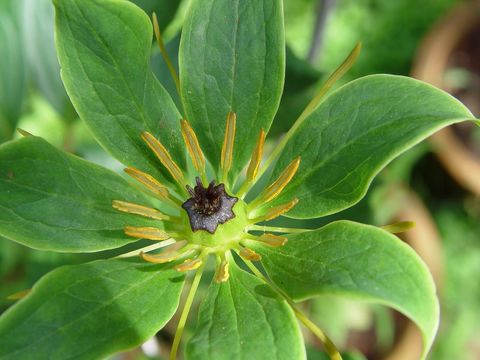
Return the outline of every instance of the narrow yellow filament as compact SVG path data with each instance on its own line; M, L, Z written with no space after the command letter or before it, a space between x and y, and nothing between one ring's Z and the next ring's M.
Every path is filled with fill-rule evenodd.
M181 264L175 266L175 270L182 272L186 271L195 270L199 268L203 263L203 260L199 258L195 258L197 259L188 259L186 260Z
M262 235L257 239L269 246L274 247L279 247L283 246L287 243L288 239L285 237L267 233Z
M185 254L185 252L180 252L181 249L184 248L187 243L186 239L174 243L166 247L161 253L152 255L141 252L140 251L140 255L145 261L153 263L165 263L170 262L177 259Z
M168 239L172 237L164 231L154 227L141 227L127 226L124 230L125 234L132 237L151 240L160 241Z
M297 157L286 167L280 175L277 180L264 190L257 199L252 202L250 207L254 208L261 203L263 204L272 200L279 195L288 184L291 180L297 171L300 164L300 157Z
M182 337L183 332L191 307L203 273L204 265L197 270L194 278L186 300L183 308L177 328L175 334L169 359L171 360L175 360L180 342Z
M112 207L120 211L124 212L143 216L149 218L159 220L170 220L170 216L166 215L159 211L155 209L132 203L116 200L112 201Z
M201 149L196 135L194 131L190 125L187 120L181 119L181 129L183 138L192 161L195 168L205 178L205 160L204 155Z
M240 249L239 254L240 256L246 260L253 261L257 261L261 260L261 255L260 255L251 249L243 247L243 248Z
M247 170L247 181L249 182L255 179L258 173L258 169L259 169L263 154L263 149L266 136L265 130L261 129L257 141L256 145L252 154L252 157Z
M233 160L233 150L235 137L236 127L236 114L232 112L228 112L226 120L226 126L224 140L222 148L221 157L221 165L224 183L227 179L227 176L232 164Z
M12 294L7 297L8 300L19 300L29 295L32 290L30 289L26 289Z
M23 129L19 128L17 128L17 132L20 134L25 137L30 136L34 136L31 133Z
M167 188L160 183L152 176L132 167L124 168L124 172L131 176L133 178L141 183L160 198L163 199L167 199L169 196L169 192Z
M258 217L253 220L252 219L252 223L256 223L264 221L269 221L274 219L286 213L292 209L292 208L298 204L298 200L299 199L295 198L289 202L272 208L268 210L266 214Z
M182 172L178 166L173 160L171 156L164 146L151 134L148 132L142 132L142 138L147 144L171 175L182 187L185 185L184 181L184 177Z
M153 27L157 44L160 50L160 52L164 60L173 79L176 87L177 93L180 94L180 83L178 75L166 50L161 33L157 17L155 11L152 16Z
M394 234L405 232L415 227L416 223L412 221L401 221L403 222L399 222L387 225L380 227L384 230Z
M227 259L223 258L218 266L215 276L215 282L218 283L226 282L229 278L229 263Z

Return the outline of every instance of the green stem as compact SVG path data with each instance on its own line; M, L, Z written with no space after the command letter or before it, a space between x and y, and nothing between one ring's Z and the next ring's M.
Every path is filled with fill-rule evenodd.
M335 70L321 87L313 99L309 103L296 121L272 152L265 162L265 164L260 168L255 180L250 185L247 192L251 189L258 179L260 179L262 176L282 152L287 143L300 126L302 125L304 121L319 105L327 93L332 87L352 66L360 53L361 43L357 43L355 47L340 66Z
M185 327L186 321L194 299L195 294L198 288L203 272L205 266L205 262L197 271L194 278L182 311L180 319L176 330L175 335L170 354L170 360L175 360L182 335Z
M341 355L333 343L324 332L296 307L293 301L283 290L278 287L272 282L267 279L258 269L252 262L244 259L243 260L245 263L254 274L268 285L276 292L286 300L289 305L292 309L296 316L304 326L310 330L323 344L324 348L331 360L342 360Z
M271 231L269 232L288 233L299 233L313 230L311 229L293 228L281 227L277 227L265 225L253 225L249 226L248 230L261 231L266 232Z

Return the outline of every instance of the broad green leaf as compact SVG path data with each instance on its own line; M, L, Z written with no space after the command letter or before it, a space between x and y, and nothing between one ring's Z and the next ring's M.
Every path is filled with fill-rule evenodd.
M181 87L181 94L187 116L196 131L203 149L214 167L219 167L221 148L225 131L226 116L229 111L237 112L237 127L234 154L234 168L231 173L237 173L249 159L261 128L267 132L278 107L283 85L285 68L285 47L283 21L283 6L281 0L234 0L230 1L218 0L199 0L191 2L182 33L179 58Z
M317 230L288 236L288 243L282 248L269 248L265 246L254 246L263 257L262 262L271 279L295 300L301 300L320 294L332 294L343 295L387 305L398 310L415 322L422 332L424 338L425 352L430 348L437 330L439 318L439 307L434 284L428 269L412 249L392 234L375 227L347 221L340 221L331 223Z
M24 49L19 15L20 11L20 3L15 0L5 0L0 2L0 108L0 143L10 139L13 135L16 124L20 116L26 90L26 69Z
M199 310L199 317L196 329L186 348L186 358L194 360L206 359L211 360L267 359L272 360L283 359L288 360L293 359L298 360L305 359L305 351L300 331L294 315L287 303L259 279L231 264L231 275L228 281L221 284L212 283L206 297Z
M152 40L152 27L148 16L139 8L130 2L119 0L55 0L56 12L56 46L62 70L62 76L66 89L80 117L84 119L100 143L121 162L130 166L134 166L155 176L159 176L159 169L164 170L140 136L143 131L148 131L158 138L171 153L180 166L184 166L183 142L180 131L180 115L169 95L156 79L150 68L150 59Z
M66 93L60 77L60 68L56 54L54 40L54 8L51 0L22 0L22 23L27 61L31 79L34 85L40 92L51 104L60 115L65 116L67 112L71 112L71 105Z
M0 359L94 359L103 358L107 355L139 345L155 334L173 315L178 305L183 284L184 276L174 270L166 270L159 266L131 260L101 260L85 264L61 267L48 274L37 283L30 294L11 308L0 317Z
M91 252L119 247L136 240L123 234L123 228L128 225L161 226L159 221L148 220L119 212L112 208L112 200L122 200L140 204L149 205L143 196L118 175L111 171L83 160L77 157L58 150L41 138L29 136L19 140L3 144L0 148L0 221L0 235L4 236L33 248L45 250L77 252Z
M429 85L410 78L388 75L372 75L351 82L331 94L303 123L288 141L273 171L272 178L276 178L283 169L297 156L301 156L301 163L298 171L292 181L270 206L288 201L295 197L299 199L299 204L287 214L296 218L309 218L328 215L349 207L358 202L365 194L374 176L387 164L397 156L436 131L450 124L474 118L468 109L451 96Z

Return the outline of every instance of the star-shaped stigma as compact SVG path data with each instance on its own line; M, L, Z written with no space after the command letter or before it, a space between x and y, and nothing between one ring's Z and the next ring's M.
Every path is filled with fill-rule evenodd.
M214 234L219 224L223 224L227 221L235 217L232 208L238 200L238 198L230 196L226 193L224 184L215 185L215 181L210 182L209 186L205 189L199 177L196 177L196 185L193 189L187 185L186 187L191 197L181 205L188 214L192 231L205 230L212 234Z

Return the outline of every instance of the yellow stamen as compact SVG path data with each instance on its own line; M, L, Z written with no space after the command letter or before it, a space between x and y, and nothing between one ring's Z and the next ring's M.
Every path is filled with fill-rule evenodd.
M257 206L259 202L268 202L272 200L279 195L291 180L295 174L298 169L300 162L300 157L295 158L284 170L280 175L277 180L273 183L259 196L258 200L254 201Z
M236 114L232 112L228 112L226 120L226 126L224 140L222 148L221 157L221 167L223 171L223 180L225 181L232 164L233 160L233 150L235 137L236 127Z
M27 131L20 128L17 128L17 132L21 134L21 135L25 137L29 136L33 136L32 134Z
M7 297L8 300L19 300L25 297L29 294L30 294L31 290L32 289L26 289L12 294Z
M215 282L218 283L226 282L229 278L229 262L225 259L223 259L219 265L216 272L215 277Z
M201 259L197 258L198 259L188 259L183 262L183 263L176 266L175 267L176 270L182 272L186 271L195 270L199 268L202 264L203 262Z
M415 227L416 223L412 221L401 221L403 222L399 222L387 225L380 227L384 230L394 234L405 232Z
M127 226L124 230L125 234L132 237L151 240L160 241L168 239L172 237L164 231L154 227L141 227Z
M177 251L184 247L187 243L186 239L170 245L166 247L162 253L152 255L141 252L140 255L145 261L153 263L165 263L173 261L177 259L185 253Z
M286 213L292 209L292 208L298 204L299 200L295 198L289 202L272 208L268 210L266 214L257 218L252 221L253 223L257 223L263 221L269 221L274 219Z
M123 169L126 173L141 183L160 198L165 199L169 197L169 192L167 188L160 183L152 176L132 167Z
M258 173L258 170L262 159L264 142L265 142L266 133L262 128L259 134L255 148L252 154L252 157L247 170L247 181L249 182L255 179Z
M180 185L184 186L184 177L182 172L178 166L173 160L171 156L164 146L154 136L148 132L142 132L142 138L147 144L171 175Z
M195 168L200 174L205 174L205 159L203 153L201 149L196 135L194 131L188 122L188 121L181 119L181 129L183 138L185 142L186 146Z
M239 252L239 255L246 260L253 261L257 261L261 260L261 256L251 249L243 247Z
M272 247L280 247L285 245L288 240L286 237L267 233L262 235L257 239L260 241Z
M162 56L174 81L176 88L178 94L180 94L180 83L179 78L165 47L158 22L158 20L155 11L152 15L153 28L154 30L156 40Z
M170 217L155 209L132 203L116 200L112 201L112 207L120 211L124 212L143 216L149 218L159 220L169 220Z

